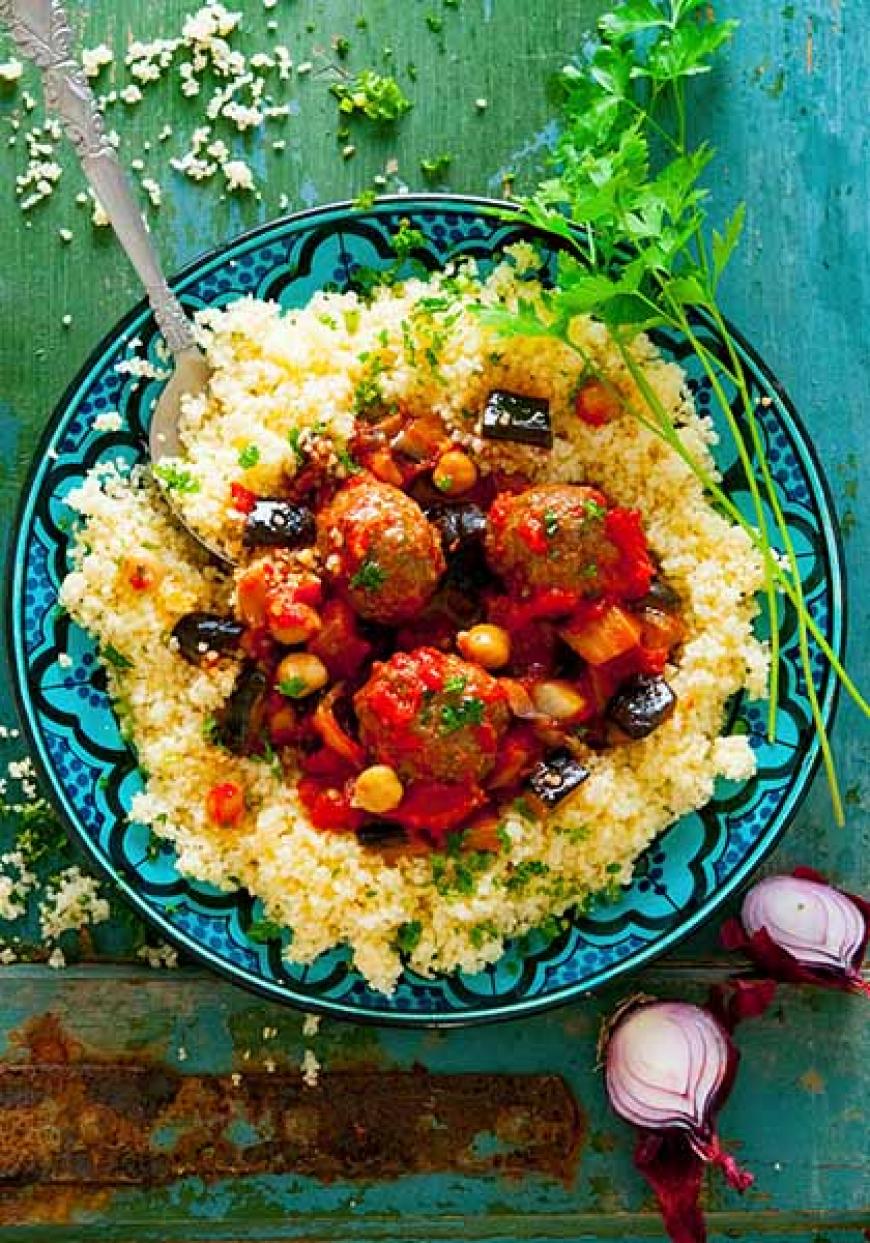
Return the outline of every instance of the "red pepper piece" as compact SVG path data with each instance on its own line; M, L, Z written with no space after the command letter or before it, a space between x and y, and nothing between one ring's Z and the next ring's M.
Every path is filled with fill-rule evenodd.
M480 788L474 785L451 784L431 781L421 781L410 784L398 808L390 814L390 819L401 824L412 833L422 836L437 846L442 845L446 835L456 828L474 812L485 804L486 796Z
M233 506L237 510L242 513L246 514L250 513L254 509L257 499L256 494L242 484L233 482L230 488Z
M314 827L324 830L337 831L355 831L363 825L365 814L351 805L349 788L325 784L322 780L311 777L302 777L297 786L299 797Z

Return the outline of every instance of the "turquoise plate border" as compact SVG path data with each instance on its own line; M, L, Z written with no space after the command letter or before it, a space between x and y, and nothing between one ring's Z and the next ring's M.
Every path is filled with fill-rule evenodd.
M614 902L599 902L550 938L536 931L509 943L502 960L477 975L424 979L406 970L392 998L372 992L352 967L347 949L332 950L307 967L291 966L281 958L287 935L262 944L246 935L260 905L245 892L224 893L180 875L169 847L152 859L146 829L127 820L124 812L141 781L133 756L121 741L91 640L53 607L66 560L65 495L94 461L110 456L142 458L148 416L160 384L120 379L113 368L135 339L152 359L159 338L147 305L140 303L104 338L67 391L47 425L23 492L10 550L6 607L13 682L21 719L44 786L69 831L144 917L181 950L234 981L270 998L341 1018L405 1025L448 1025L519 1017L591 992L669 951L742 887L790 823L820 761L799 666L795 612L784 602L780 630L784 654L776 742L764 739L765 705L733 700L726 727L748 733L760 766L757 776L743 785L720 783L709 806L668 828L639 859L634 880ZM426 237L411 259L432 270L452 258L472 255L485 267L508 243L531 235L516 222L493 217L494 201L455 195L410 195L380 200L365 212L343 203L300 213L257 228L189 264L172 283L190 309L227 302L245 293L275 298L286 306L301 305L317 288L351 286L363 267L382 269L394 260L389 240L399 220L407 217ZM785 392L749 344L734 333L755 393L766 451L798 551L805 590L814 616L838 655L845 649L846 609L842 548L829 489L812 446ZM824 718L830 728L837 700L837 682L813 645L812 653ZM684 341L657 333L662 351L689 367L690 381L702 409L710 400L702 377L693 374ZM741 507L747 507L746 479L723 445L716 453L726 488ZM124 427L117 433L94 432L92 418L105 409L120 409ZM700 319L697 326L713 350L722 346L712 326ZM58 652L72 656L71 668L58 665ZM550 274L555 256L545 253Z

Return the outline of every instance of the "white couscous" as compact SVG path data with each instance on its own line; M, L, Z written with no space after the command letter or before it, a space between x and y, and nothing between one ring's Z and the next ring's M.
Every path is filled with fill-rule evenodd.
M504 939L557 917L607 886L628 881L637 855L673 820L709 801L717 776L747 779L754 765L746 738L720 736L726 700L738 690L764 693L768 655L751 630L763 570L746 534L716 513L681 457L634 417L643 402L603 326L583 317L572 326L594 370L554 338L497 335L476 313L483 302L536 296L525 246L481 282L472 266L375 290L371 298L323 292L298 312L248 298L200 315L202 339L214 369L208 391L187 403L183 433L186 458L157 468L193 525L230 552L234 572L211 565L172 520L146 468L96 467L69 501L80 517L61 602L99 642L117 710L146 777L130 813L175 846L182 871L223 887L244 886L263 901L269 919L292 930L286 956L303 963L344 942L372 987L390 992L406 962L421 975L482 968L501 954ZM641 336L633 348L646 380L673 417L684 447L712 472L712 427L695 411L682 373Z

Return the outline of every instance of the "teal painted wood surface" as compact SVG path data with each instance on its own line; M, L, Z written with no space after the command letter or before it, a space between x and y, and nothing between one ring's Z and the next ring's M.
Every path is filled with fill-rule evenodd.
M364 1072L373 1094L391 1071L420 1066L433 1076L477 1072L498 1076L562 1075L585 1120L583 1141L568 1181L529 1167L534 1145L549 1142L532 1110L523 1136L483 1112L470 1155L425 1173L408 1152L389 1174L377 1152L359 1168L359 1139L336 1148L333 1179L286 1172L201 1180L194 1174L157 1186L76 1181L19 1189L0 1183L0 1238L131 1239L637 1239L662 1236L649 1196L630 1167L630 1133L606 1112L594 1063L595 1034L616 993L523 1023L463 1032L414 1034L325 1023L317 1037L302 1039L300 1016L271 1007L193 971L151 974L130 960L138 932L118 919L97 930L79 965L58 975L39 965L4 967L0 976L0 1056L14 1066L72 1056L93 1065L168 1066L189 1077L274 1070L277 1082L294 1077L306 1046L324 1063L323 1092L341 1092L341 1073ZM462 0L455 10L436 0L280 0L274 10L243 0L248 47L261 46L270 18L297 63L310 59L314 70L285 87L293 115L264 142L243 141L260 178L262 199L229 199L160 169L167 150L156 137L167 120L179 138L197 122L198 108L161 87L139 107L113 111L126 153L139 156L164 184L164 203L151 227L171 269L237 230L277 214L283 193L293 208L355 195L392 159L412 189L424 185L418 161L450 150L449 189L496 194L511 173L520 189L536 175L553 130L550 76L580 43L604 4L577 0ZM694 91L693 125L717 145L716 211L724 217L742 195L749 200L747 237L727 281L725 308L778 373L812 431L837 499L851 571L851 668L865 688L870 681L866 641L868 544L865 409L870 378L870 173L866 84L870 62L866 0L810 0L762 6L747 0L725 2L718 8L743 20L728 59ZM780 1008L740 1033L745 1062L722 1126L758 1179L744 1200L712 1179L705 1192L713 1239L860 1240L869 1226L867 1008L857 999L785 991ZM102 333L140 295L108 232L92 230L74 199L82 184L68 157L56 196L23 224L10 183L24 165L20 146L5 145L21 95L0 92L0 527L4 539L34 440L62 390ZM833 740L848 803L849 827L833 828L824 783L818 781L768 870L809 862L858 890L868 883L867 732L857 713L843 706ZM339 71L374 65L396 71L416 105L394 133L355 133L356 156L343 161L329 85ZM175 31L193 4L92 0L75 17L86 46ZM646 991L696 998L726 969L711 928L632 983ZM65 1044L34 1043L34 1022L55 1014ZM262 1140L262 1122L252 1114L249 1132L233 1132L242 1149ZM330 46L336 34L350 39L349 59L339 65ZM506 1142L518 1168L499 1174L495 1157ZM5 686L0 686L0 721L11 721ZM56 231L69 224L74 240L63 246Z

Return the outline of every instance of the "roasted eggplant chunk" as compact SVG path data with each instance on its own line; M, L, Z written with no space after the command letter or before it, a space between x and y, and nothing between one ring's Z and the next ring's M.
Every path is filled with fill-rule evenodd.
M252 509L247 517L243 533L244 547L273 547L294 548L312 545L315 537L315 522L313 512L307 507L282 500L261 498L256 500Z
M653 675L637 675L624 684L608 703L607 718L632 740L638 740L646 737L662 724L673 713L676 703L676 695L664 678Z
M482 433L484 438L508 441L549 449L554 442L548 402L545 398L530 397L503 390L494 390L489 395L483 412Z
M245 631L245 626L233 618L205 612L191 612L181 617L172 629L172 637L177 641L180 654L191 664L200 664L209 653L218 653L222 655L232 655L238 651L241 638Z
M549 808L553 808L589 778L589 771L581 762L566 749L553 752L535 766L528 779L529 789Z

